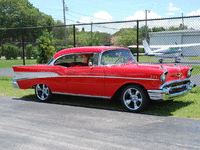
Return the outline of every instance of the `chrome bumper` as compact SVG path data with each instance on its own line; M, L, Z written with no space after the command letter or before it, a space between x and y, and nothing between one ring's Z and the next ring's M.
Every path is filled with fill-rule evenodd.
M17 82L15 77L14 77L11 83L12 84L14 88L19 88L20 90L20 88Z
M192 88L196 86L196 84L195 84L188 79L182 79L184 80L180 80L169 82L168 82L162 85L159 89L160 90L149 90L147 91L151 100L171 100L175 97L182 96L186 95Z

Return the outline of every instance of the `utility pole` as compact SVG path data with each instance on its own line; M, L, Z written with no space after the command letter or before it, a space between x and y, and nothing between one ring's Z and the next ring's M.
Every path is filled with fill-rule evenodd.
M183 12L182 14L182 25L184 31L184 23Z
M67 42L66 29L66 22L65 15L65 11L68 11L66 9L67 7L65 5L65 0L63 0L63 8L64 22L64 29L65 41L65 45L67 48Z
M146 26L145 35L146 37L144 38L147 38L147 13L150 13L150 10L145 10L145 28Z

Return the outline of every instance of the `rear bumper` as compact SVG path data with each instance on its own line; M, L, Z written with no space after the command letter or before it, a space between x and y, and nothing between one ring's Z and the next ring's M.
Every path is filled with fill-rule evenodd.
M147 91L151 100L172 100L173 98L186 95L192 88L196 86L196 84L195 84L188 79L183 79L185 80L179 80L166 83L161 86L159 90L149 90Z
M17 82L15 77L14 77L11 83L12 84L14 88L19 88L20 90L20 88Z

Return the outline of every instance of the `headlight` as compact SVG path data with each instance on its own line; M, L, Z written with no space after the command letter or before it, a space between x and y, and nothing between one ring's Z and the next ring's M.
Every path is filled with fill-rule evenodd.
M160 77L160 81L164 83L166 81L166 77L168 73L168 71L164 72Z
M191 75L193 68L192 68L188 70L187 73L187 77L188 79Z

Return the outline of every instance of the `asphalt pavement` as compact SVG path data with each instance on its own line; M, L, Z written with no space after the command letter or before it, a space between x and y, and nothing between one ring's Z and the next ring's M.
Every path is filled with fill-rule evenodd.
M125 112L114 110L110 110L66 105L46 103L24 99L0 96L0 150L23 150L21 149L29 150L37 149L42 150L56 150L54 149L65 150L67 149L72 150L121 150L153 150L171 150L169 149L176 150L200 150L200 120L172 117L167 117L151 115L140 114Z
M3 68L1 69L0 70L0 76L5 76L14 77L15 74L12 68Z

